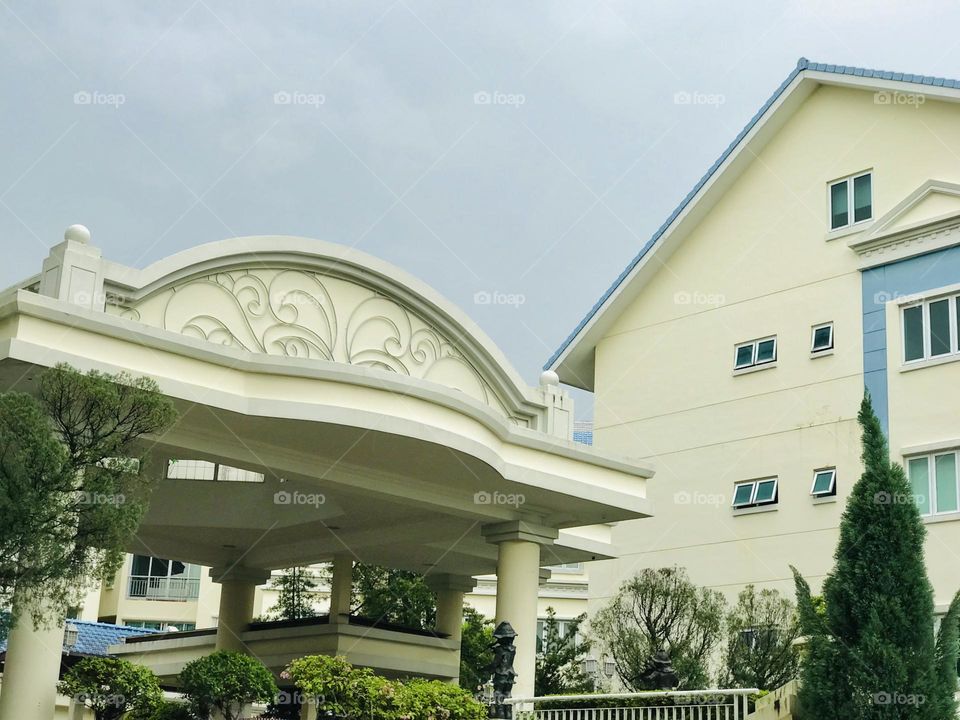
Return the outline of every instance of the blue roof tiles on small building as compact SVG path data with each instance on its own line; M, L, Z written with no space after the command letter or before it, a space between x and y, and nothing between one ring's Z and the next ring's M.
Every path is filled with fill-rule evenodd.
M162 631L95 622L76 620L68 620L67 623L76 627L78 632L77 643L69 649L65 644L62 651L76 655L107 656L109 646L118 644L127 637L155 634ZM0 653L4 653L6 649L6 640L0 642Z

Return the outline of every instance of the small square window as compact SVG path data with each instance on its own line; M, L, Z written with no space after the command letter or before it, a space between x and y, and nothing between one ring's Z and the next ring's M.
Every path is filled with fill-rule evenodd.
M872 173L864 173L856 176L851 176L834 182L829 185L830 223L830 230L837 230L872 218Z
M819 325L813 327L812 332L812 337L811 352L815 353L829 350L834 348L834 341L833 322Z
M735 508L749 506L752 502L755 483L751 482L742 483L735 486L733 505Z
M751 344L740 346L736 349L736 356L735 367L738 368L748 367L754 364L753 357L754 346L751 342Z
M775 339L763 340L757 344L757 356L756 363L758 364L775 361L776 357L776 343Z
M814 478L811 493L814 497L824 497L831 496L836 494L836 468L828 468L826 469L818 470L814 472Z
M755 504L764 504L776 501L777 481L774 479L758 482L754 500Z

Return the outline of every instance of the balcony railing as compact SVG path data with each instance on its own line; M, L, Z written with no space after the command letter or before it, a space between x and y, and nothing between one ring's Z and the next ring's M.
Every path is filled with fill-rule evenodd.
M651 692L555 696L510 699L515 708L514 717L518 720L744 720L748 713L749 696L757 693L758 689L718 689L712 690Z
M197 599L199 594L200 578L172 577L130 576L128 597L155 600L187 601Z

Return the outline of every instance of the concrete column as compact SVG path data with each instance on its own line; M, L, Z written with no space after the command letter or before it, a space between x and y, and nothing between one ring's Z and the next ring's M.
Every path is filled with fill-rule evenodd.
M536 637L540 575L540 545L551 544L558 536L558 530L520 521L513 521L483 527L482 533L487 541L498 545L496 623L508 621L518 635L514 644L517 650L514 666L517 676L512 697L534 697L534 687L536 652Z
M452 640L459 644L462 636L464 596L475 588L477 582L473 577L456 575L445 573L436 573L425 576L426 583L437 596L437 616L435 626L437 631L446 635ZM448 680L453 684L459 684L459 675Z
M351 600L353 573L353 558L349 555L336 555L333 560L332 577L330 597L329 623L348 623L351 606Z
M9 636L0 699L0 720L49 720L53 717L56 703L56 689L62 657L64 633L64 614L51 611L52 618L48 626L34 624L30 610L25 607Z
M270 577L270 571L237 566L225 568L211 568L210 575L213 581L221 585L221 589L215 650L224 650L246 652L246 647L241 638L242 634L253 619L255 592L257 586L266 583Z

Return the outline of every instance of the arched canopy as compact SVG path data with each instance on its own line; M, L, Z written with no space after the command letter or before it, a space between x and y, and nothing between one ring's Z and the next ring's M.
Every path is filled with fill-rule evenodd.
M613 556L606 523L648 515L644 482L653 472L626 459L608 456L570 441L570 402L557 385L528 388L489 339L457 309L407 273L350 249L304 238L255 237L213 243L180 253L140 271L104 261L97 249L71 239L53 249L40 277L0 296L0 388L29 388L37 369L65 361L79 368L152 376L181 411L174 430L152 440L154 463L145 470L161 480L132 550L213 566L232 564L268 569L322 561L345 551L364 561L413 570L472 575L495 571L496 551L484 530L518 522L560 537L543 548L543 565Z

